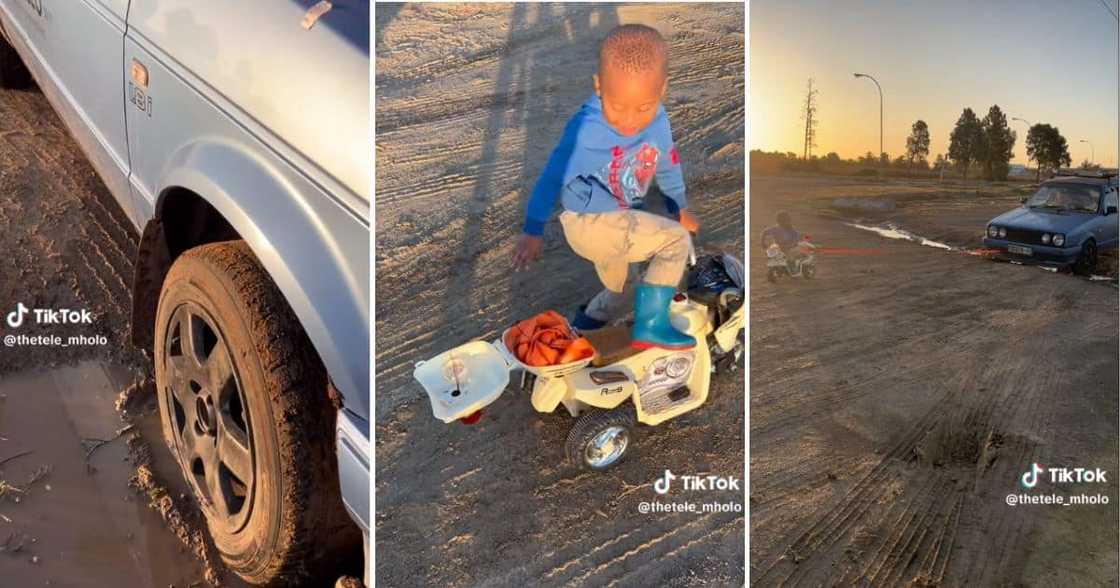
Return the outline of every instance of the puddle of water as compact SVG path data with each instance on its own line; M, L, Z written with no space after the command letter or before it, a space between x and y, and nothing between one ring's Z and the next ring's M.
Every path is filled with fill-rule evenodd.
M889 224L884 227L869 226L856 223L843 223L856 228L872 232L886 238L916 242L921 245L951 251L956 251L959 249L946 244L922 237L913 234Z
M922 245L951 251L955 249L954 248L946 244L930 240L925 238L921 238L920 244Z
M0 384L0 435L7 440L0 443L0 459L28 450L33 453L3 465L2 478L21 485L41 466L50 466L49 474L29 489L18 504L0 499L0 542L10 534L27 537L24 549L14 554L0 553L0 566L5 569L4 577L15 585L118 586L187 586L201 579L201 567L168 530L159 518L127 484L133 473L124 436L101 446L87 459L82 439L112 439L123 425L113 406L118 392L130 380L126 371L97 362L86 362L73 366L6 376Z

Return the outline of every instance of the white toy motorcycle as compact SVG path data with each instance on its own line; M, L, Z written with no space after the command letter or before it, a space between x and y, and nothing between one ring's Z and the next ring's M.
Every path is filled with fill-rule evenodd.
M505 333L494 342L472 341L416 364L414 376L428 393L434 416L444 422L477 422L483 408L495 401L509 385L511 371L521 371L520 388L529 394L533 409L547 414L562 406L573 417L578 417L568 436L565 447L568 459L589 470L604 470L618 463L631 447L636 424L657 425L703 405L708 396L711 375L720 370L735 371L740 367L744 353L745 309L743 303L743 266L736 258L725 254L706 256L689 268L687 292L677 293L670 306L670 320L675 328L696 338L696 347L687 350L637 349L630 345L630 325L621 324L578 333L590 340L596 352L593 357L564 364L539 367L524 364L504 345Z
M816 274L816 246L805 236L795 248L802 254L800 258L791 261L779 245L775 242L770 242L766 248L767 262L767 280L772 284L785 277L812 279Z

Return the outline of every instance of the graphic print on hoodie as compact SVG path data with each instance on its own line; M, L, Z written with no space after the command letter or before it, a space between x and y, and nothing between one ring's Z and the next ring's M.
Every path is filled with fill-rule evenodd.
M663 107L659 107L654 121L635 135L623 136L610 127L603 116L601 102L598 96L592 96L569 121L560 140L551 155L535 186L527 207L524 232L540 236L558 198L565 210L578 213L600 213L641 208L654 179L667 198L667 207L672 215L688 207L679 157L674 146L669 121Z

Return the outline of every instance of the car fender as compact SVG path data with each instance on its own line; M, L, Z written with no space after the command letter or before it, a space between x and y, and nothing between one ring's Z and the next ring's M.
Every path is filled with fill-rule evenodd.
M369 275L368 225L354 213L317 189L303 176L290 169L282 169L265 161L246 147L226 141L204 138L181 147L170 157L159 182L155 219L165 224L176 221L161 214L170 194L180 187L192 191L211 205L247 243L290 305L323 362L346 407L364 418L368 417L369 347L368 325L369 321L368 285Z

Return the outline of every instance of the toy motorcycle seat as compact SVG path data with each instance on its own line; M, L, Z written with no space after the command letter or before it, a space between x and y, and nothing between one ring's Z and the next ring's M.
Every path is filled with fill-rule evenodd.
M598 353L591 363L592 367L603 367L620 361L641 352L641 350L631 346L631 325L621 324L580 333L589 340Z

